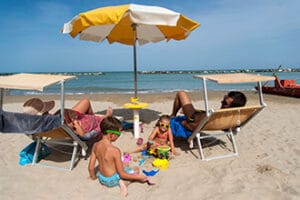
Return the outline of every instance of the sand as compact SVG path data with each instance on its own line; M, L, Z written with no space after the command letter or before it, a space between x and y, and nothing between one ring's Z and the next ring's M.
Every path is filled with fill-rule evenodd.
M169 168L159 171L151 180L157 184L149 187L147 184L133 183L128 188L129 194L125 199L214 199L300 199L300 122L300 99L268 95L263 95L267 107L246 125L236 136L239 156L211 161L200 161L198 148L190 150L186 142L181 139L175 139L176 151L180 154L169 161ZM71 172L29 165L23 166L18 165L20 151L33 140L23 134L4 134L0 133L0 199L124 199L120 196L118 187L105 189L96 181L89 180L87 166L89 161L81 158ZM141 136L146 140L160 114L170 114L175 93L165 93L163 94L140 94L141 101L149 103L149 107L141 111L141 120L143 124L143 132ZM113 106L115 116L123 116L126 121L132 119L132 111L124 109L122 105L128 101L131 95L111 94L103 95L66 95L66 107L71 107L78 100L84 96L92 100L94 110L99 113L103 113L108 106ZM3 108L8 111L22 112L22 103L30 96L5 96ZM124 131L123 135L115 143L123 152L131 150L136 147L136 142L131 131ZM49 157L41 161L59 165L68 166L68 160L58 160L59 152L53 151ZM210 106L218 107L224 92L209 92ZM217 143L203 149L207 155L217 154L224 150ZM201 93L197 92L191 94L195 107L204 108ZM256 104L258 97L256 91L246 93L249 100L247 105ZM59 105L59 96L45 95L40 97L45 100L56 99L56 110ZM139 169L149 170L154 169L151 165L152 158L147 160ZM137 165L141 157L140 154L135 154L130 165Z

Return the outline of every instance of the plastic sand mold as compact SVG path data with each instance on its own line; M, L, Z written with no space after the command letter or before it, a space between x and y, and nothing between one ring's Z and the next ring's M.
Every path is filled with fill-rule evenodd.
M166 159L155 159L152 163L152 165L160 169L161 170L167 169L169 166L169 161Z
M122 161L125 163L129 163L131 161L131 157L130 154L124 154L122 157Z
M147 176L152 176L156 175L159 171L159 169L157 170L153 170L149 171L143 170L142 172Z
M139 166L141 166L145 163L145 159L144 158L139 161Z

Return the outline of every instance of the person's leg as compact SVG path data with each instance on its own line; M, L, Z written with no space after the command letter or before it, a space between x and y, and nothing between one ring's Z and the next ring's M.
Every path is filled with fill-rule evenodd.
M71 109L81 113L86 114L94 114L91 104L90 100L86 98L84 98L82 99Z
M128 181L120 180L119 182L120 192L122 196L126 197L128 195L128 191L127 186L128 186L130 182Z
M0 132L7 133L20 133L31 134L39 132L51 130L55 128L57 128L61 126L60 121L60 117L57 115L54 116L50 115L33 115L22 113L7 112L0 109Z
M195 110L191 102L190 98L187 94L187 93L183 91L178 91L176 95L173 106L173 111L172 109L171 117L172 117L176 116L178 111L182 108L185 116L189 116L193 114L195 111Z
M144 144L140 146L133 150L127 153L129 153L129 154L141 152L146 149L147 145L148 144Z

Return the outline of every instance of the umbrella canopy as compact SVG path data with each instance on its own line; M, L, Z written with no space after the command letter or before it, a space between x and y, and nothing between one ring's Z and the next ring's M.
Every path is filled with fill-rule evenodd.
M70 34L74 39L79 34L81 40L85 40L97 42L101 42L106 39L110 44L116 42L133 46L134 60L134 67L135 97L137 97L137 78L136 55L136 40L141 45L151 42L155 43L164 40L168 41L172 39L177 40L182 40L188 37L191 31L198 27L200 24L178 13L162 7L154 6L148 6L133 4L128 4L126 5L103 7L78 14L70 21L64 24L62 32L66 34Z

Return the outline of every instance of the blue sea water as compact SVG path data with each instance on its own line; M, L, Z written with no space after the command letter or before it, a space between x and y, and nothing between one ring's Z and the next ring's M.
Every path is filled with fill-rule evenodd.
M77 73L63 73L65 74L69 74L77 76L77 79L72 80L65 82L65 94L87 94L110 93L134 93L134 77L133 72L106 72L102 73L90 72L83 73L82 71ZM214 71L205 72L207 71L200 72L188 71L183 72L169 73L168 72L156 73L138 73L138 93L145 93L168 92L182 90L186 90L190 91L202 89L202 80L193 78L194 75L209 73L214 73ZM208 82L207 86L209 90L255 90L255 83L236 84L226 85L217 84L212 82ZM300 84L300 72L275 72L282 79L296 79L297 84ZM12 90L9 95L27 95L40 94L41 92L37 91L23 90ZM42 93L45 94L60 94L60 85L53 85L46 88ZM274 72L251 72L255 74L268 75L272 75Z

